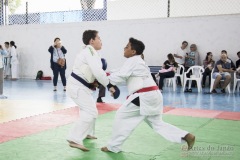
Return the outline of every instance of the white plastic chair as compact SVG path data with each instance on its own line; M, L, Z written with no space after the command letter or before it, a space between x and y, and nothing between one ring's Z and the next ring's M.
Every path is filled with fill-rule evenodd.
M167 86L171 86L171 83L173 87L173 91L176 91L176 77L175 76L171 78L165 78L164 81L165 79L165 83Z
M174 79L177 79L177 77L180 77L181 81L181 85L183 86L184 78L184 69L185 69L183 65L179 64L178 63L178 67L176 72L175 75L176 78ZM182 70L182 75L180 71Z
M210 76L211 79L210 92L212 91L215 80L212 75L213 75L214 68L213 70L212 68L211 77ZM225 91L227 88L228 93L230 93L230 82L227 87L226 86ZM223 81L225 80L221 80L219 81Z
M189 80L189 84L188 89L190 89L191 88L192 80L195 80L197 84L198 92L201 92L202 90L201 82L202 80L202 73L204 72L204 68L200 66L194 66L190 67L187 71L187 72L184 73L184 79L183 92L185 89L185 87L188 80ZM188 79L187 75L191 70L192 72L192 74Z
M237 86L237 91L239 91L240 85L240 78L237 78L236 73L235 71L234 74L234 80L233 89L233 93L235 93L235 90Z
M165 78L164 81L164 86L169 86L167 87L171 86L172 83L173 85L173 91L176 91L176 77L171 77L173 78ZM157 85L159 85L159 83L160 77L158 73L156 76L155 75L157 81Z

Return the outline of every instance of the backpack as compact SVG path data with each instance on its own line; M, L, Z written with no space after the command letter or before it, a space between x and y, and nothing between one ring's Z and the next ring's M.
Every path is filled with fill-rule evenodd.
M41 79L43 76L43 71L41 70L40 69L37 73L36 80L41 80Z

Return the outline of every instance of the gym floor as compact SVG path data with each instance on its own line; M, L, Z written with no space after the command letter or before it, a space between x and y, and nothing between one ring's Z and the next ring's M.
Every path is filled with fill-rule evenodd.
M99 116L97 120L96 131L97 140L85 140L84 145L90 149L90 152L83 152L77 149L70 148L66 140L66 135L76 119L78 118L78 109L72 100L66 95L60 82L58 84L58 92L53 92L52 81L41 81L21 79L17 81L6 80L4 83L4 94L9 98L5 99L0 99L0 160L102 160L155 160L200 159L204 160L208 159L225 159L238 160L240 153L240 93L212 94L203 94L209 90L209 88L204 88L202 93L198 93L195 87L192 93L186 93L182 92L182 88L178 86L177 91L173 92L171 87L164 87L163 97L164 99L164 111L163 120L196 135L196 142L192 150L186 152L186 143L178 144L169 142L157 134L143 122L138 127L124 144L122 152L117 154L101 152L100 148L106 144L111 135L113 119L116 111L127 96L126 86L120 86L121 92L121 97L115 101L107 92L103 100L107 103L98 103ZM93 95L97 99L97 90Z

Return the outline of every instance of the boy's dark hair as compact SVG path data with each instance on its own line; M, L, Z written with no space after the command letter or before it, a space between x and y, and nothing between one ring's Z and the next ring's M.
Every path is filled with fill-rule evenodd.
M237 55L239 55L240 54L240 50L238 53L237 51Z
M9 45L9 42L5 42L4 44Z
M56 37L54 40L55 43L56 40L60 40L60 38Z
M131 47L131 49L136 50L136 54L139 55L141 55L143 52L145 48L145 47L144 43L136 39L132 38L129 39L129 40Z
M89 45L89 42L92 38L94 40L96 37L98 33L98 31L94 30L87 30L85 31L84 32L82 38L83 42L85 45Z

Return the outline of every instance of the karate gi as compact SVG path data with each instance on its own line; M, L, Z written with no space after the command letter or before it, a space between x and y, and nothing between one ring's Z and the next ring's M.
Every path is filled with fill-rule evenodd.
M11 60L10 56L11 58L10 52L10 48L9 48L5 50L7 51L7 53L4 58L4 68L5 72L4 70L4 76L10 76L11 74L11 67L10 66Z
M4 66L3 59L4 55L5 55L8 53L4 50L0 49L0 99L4 98L3 97L2 93L3 95L3 77L4 79L3 74L3 70Z
M133 93L140 89L153 86L156 86L156 84L153 80L150 71L148 67L142 59L140 55L135 55L135 56L128 58L121 69L118 71L110 74L109 79L111 84L116 85L126 82L129 94L130 95L126 101L122 105L117 112L115 118L113 125L113 129L112 136L107 146L108 150L116 153L121 151L121 146L123 143L137 126L144 120L152 129L169 141L174 142L180 143L183 141L182 139L188 132L180 129L172 125L162 121L163 103L162 93L158 90L154 90L146 92L138 93ZM138 97L140 101L140 107L130 102L133 100Z
M96 107L96 102L92 96L93 91L85 86L80 82L71 76L67 80L67 93L78 106L79 107L80 117L76 122L74 126L69 133L67 140L74 142L78 144L83 145L83 139L85 139L87 135L94 136L95 121L98 115L98 111ZM91 45L87 45L77 57L76 57L72 72L74 73L89 83L93 83L96 78L100 84L106 87L109 83L109 79L108 79L104 70L102 70L102 64L100 55L96 51Z
M18 79L19 77L19 65L18 54L15 47L13 45L10 50L11 58L11 64L12 78L14 78Z

